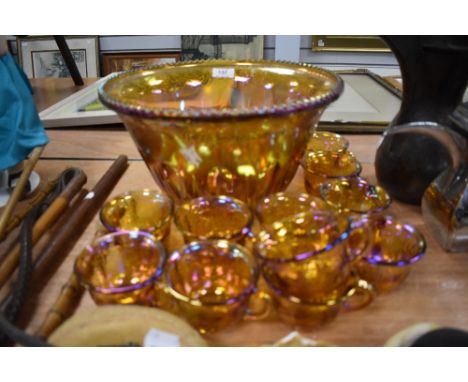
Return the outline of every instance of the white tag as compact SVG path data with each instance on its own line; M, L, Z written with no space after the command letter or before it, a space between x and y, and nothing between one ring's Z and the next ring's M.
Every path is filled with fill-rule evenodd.
M179 336L152 328L147 333L144 338L143 345L145 347L180 347L180 343Z
M234 78L235 74L235 69L233 68L213 68L212 71L212 77L215 78Z

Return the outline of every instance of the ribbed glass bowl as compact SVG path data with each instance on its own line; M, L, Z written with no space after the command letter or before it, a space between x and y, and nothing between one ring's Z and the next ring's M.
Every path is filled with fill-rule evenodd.
M253 206L266 195L284 190L293 178L310 136L313 132L325 107L339 96L343 89L343 81L336 74L305 64L265 61L206 60L208 61L184 62L137 69L114 75L99 88L99 98L108 107L116 111L129 131L152 175L160 187L177 202L207 195L226 195L238 198Z

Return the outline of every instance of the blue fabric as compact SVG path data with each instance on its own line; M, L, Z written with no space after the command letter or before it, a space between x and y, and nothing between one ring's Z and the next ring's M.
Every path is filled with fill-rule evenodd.
M0 171L11 167L19 163L27 157L33 148L48 143L48 138L46 134L42 123L39 118L32 96L31 87L24 73L10 54L0 56Z

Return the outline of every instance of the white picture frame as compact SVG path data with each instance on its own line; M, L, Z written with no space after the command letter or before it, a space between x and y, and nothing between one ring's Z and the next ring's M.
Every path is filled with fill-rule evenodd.
M112 75L108 75L55 104L39 113L39 117L43 123L45 128L51 128L72 127L101 125L118 124L122 121L115 112L106 108L105 110L85 111L80 111L83 107L95 101L98 97L98 87Z
M28 78L69 77L70 75L57 45L53 36L31 36L18 38L17 43L19 62ZM74 58L80 73L83 78L92 77L99 77L99 45L97 36L66 36L65 38L68 46Z
M403 84L401 76L388 76L382 78L389 83L389 85L394 87L397 91L402 92ZM462 103L467 103L468 101L468 86L465 91L462 99Z
M356 70L337 71L343 80L345 85L343 94L327 108L321 118L318 126L320 130L332 131L342 133L380 133L384 131L399 111L401 106L401 92L391 85L382 77L366 69L354 69Z

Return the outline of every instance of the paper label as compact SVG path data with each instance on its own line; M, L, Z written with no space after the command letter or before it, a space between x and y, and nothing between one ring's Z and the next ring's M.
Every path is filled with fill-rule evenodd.
M180 347L180 341L179 336L152 328L147 333L144 338L143 345L145 347Z
M215 78L234 78L235 74L235 69L233 68L213 68L212 71L212 77Z

